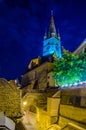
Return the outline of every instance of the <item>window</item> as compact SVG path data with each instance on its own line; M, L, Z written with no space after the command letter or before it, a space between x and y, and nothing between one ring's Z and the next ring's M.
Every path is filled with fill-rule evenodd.
M80 96L75 96L74 101L74 106L80 106L81 98Z
M84 52L86 52L86 48L85 47Z
M36 107L32 105L31 104L29 111L34 112L32 113L36 113Z

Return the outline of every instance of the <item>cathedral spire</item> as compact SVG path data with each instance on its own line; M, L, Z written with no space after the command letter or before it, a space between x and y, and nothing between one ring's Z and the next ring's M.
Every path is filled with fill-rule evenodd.
M61 40L59 30L58 28L58 32L57 36L58 34L58 39Z
M59 30L58 31L56 34L56 30L54 22L53 11L51 11L51 15L50 24L48 31L48 33L45 33L44 37L43 46L43 56L46 56L56 54L54 55L58 56L58 58L61 58L61 44Z
M51 15L50 24L48 32L48 37L51 37L56 35L56 30L54 21L53 14L53 10L51 10Z
M51 10L51 16L53 16L53 10Z

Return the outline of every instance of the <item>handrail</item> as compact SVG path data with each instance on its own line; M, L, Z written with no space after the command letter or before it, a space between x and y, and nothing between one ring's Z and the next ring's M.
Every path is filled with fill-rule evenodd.
M46 130L48 130L53 127L57 128L57 129L61 130L61 127L60 126L56 124L53 124L49 126Z
M72 123L68 123L68 124L64 126L61 130L63 130L67 127L70 126L74 128L77 128L77 130L82 130L86 130L86 129L84 129L84 128Z
M68 125L68 124L64 126L61 130L65 129Z

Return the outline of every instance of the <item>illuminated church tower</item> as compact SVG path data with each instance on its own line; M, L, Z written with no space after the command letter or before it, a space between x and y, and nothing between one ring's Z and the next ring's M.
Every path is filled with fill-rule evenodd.
M51 15L50 24L49 28L48 33L45 33L43 44L43 56L45 56L50 55L55 53L58 57L59 58L61 58L61 46L60 37L59 33L56 33L56 28L55 27L53 15L53 11L51 11Z

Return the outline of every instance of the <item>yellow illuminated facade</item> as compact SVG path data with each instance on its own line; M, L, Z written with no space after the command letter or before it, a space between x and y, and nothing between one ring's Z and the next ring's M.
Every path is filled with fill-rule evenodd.
M60 38L58 34L56 32L54 22L52 17L49 31L49 35L48 35L45 34L44 38L43 49L43 57L39 57L39 56L36 58L31 60L30 64L28 66L28 72L23 75L22 76L22 87L23 85L22 92L22 110L24 114L23 118L22 119L23 123L27 126L28 125L32 126L35 130L59 130L63 129L68 130L76 129L75 123L77 126L78 127L79 126L86 129L86 103L86 88L76 89L74 87L74 90L72 89L58 90L59 89L55 85L55 80L54 82L52 71L54 67L54 65L53 63L56 57L61 58L61 49ZM85 46L86 40L85 43L79 48L78 52L81 52L81 49L83 49L83 47L85 52ZM70 127L69 123L73 123L72 127Z
M22 116L21 107L21 91L18 86L17 86L13 80L12 80L8 82L7 80L0 78L0 111L6 112L5 113L5 115L9 117L14 118L16 117L16 119Z

